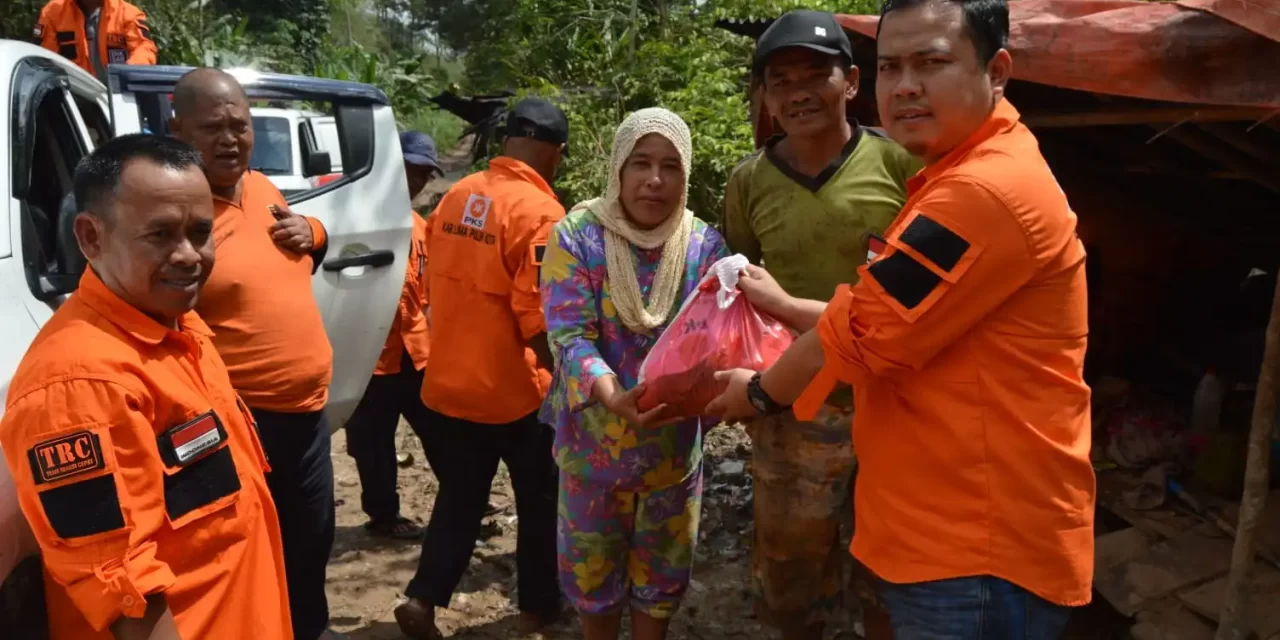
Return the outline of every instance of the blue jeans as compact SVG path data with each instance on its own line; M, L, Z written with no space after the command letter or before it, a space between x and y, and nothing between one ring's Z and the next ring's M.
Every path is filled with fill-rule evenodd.
M895 640L1056 640L1065 630L1071 615L1071 608L1051 603L1007 581L988 576L978 576L911 584L895 584L875 579L877 595L889 615Z

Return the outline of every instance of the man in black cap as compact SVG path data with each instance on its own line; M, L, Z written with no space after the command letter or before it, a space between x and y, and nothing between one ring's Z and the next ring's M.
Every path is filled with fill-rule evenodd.
M727 188L721 229L731 250L765 266L789 294L809 299L828 300L840 283L851 283L875 246L874 240L894 219L905 202L905 182L921 165L880 131L864 127L847 115L847 103L856 96L859 78L848 37L832 13L797 10L779 17L757 41L753 64L754 82L762 84L763 103L781 133L732 171ZM780 629L785 640L822 639L825 626L846 616L852 602L846 577L852 561L846 549L852 533L851 490L856 463L851 440L852 393L847 387L833 392L813 422L800 422L789 412L752 420L755 531L753 573L758 617Z
M417 640L440 638L434 615L436 607L446 607L470 561L488 503L489 491L500 460L507 465L515 494L518 520L517 574L522 634L554 623L560 611L556 550L557 471L552 455L553 431L536 418L549 384L552 365L538 287L538 272L552 226L566 214L550 188L568 139L568 120L558 106L534 97L517 103L507 116L503 155L491 160L488 170L463 178L447 192L427 222L425 279L432 352L425 369L422 396L431 424L425 443L433 452L432 466L441 484L424 539L419 568L405 591L407 599L394 613L402 632Z

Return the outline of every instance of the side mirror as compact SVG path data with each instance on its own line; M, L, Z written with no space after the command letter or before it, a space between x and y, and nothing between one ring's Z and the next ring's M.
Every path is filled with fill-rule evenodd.
M303 173L304 177L310 177L321 176L332 172L332 165L330 154L326 151L304 150L303 169Z

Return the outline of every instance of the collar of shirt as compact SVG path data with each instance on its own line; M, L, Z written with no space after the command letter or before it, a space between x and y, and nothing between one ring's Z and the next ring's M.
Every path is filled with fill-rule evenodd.
M976 147L990 139L1008 132L1016 126L1020 119L1020 114L1007 99L1002 98L996 105L986 122L958 146L937 162L924 168L915 176L908 179L907 184L909 197L919 191L927 182L940 176L965 161L972 150Z
M544 192L555 197L554 191L544 178L531 167L522 161L506 156L500 156L490 160L490 167L499 172L529 183Z
M108 288L91 267L83 273L76 294L84 303L126 333L145 344L154 345L159 344L174 331L160 323L126 302ZM182 331L206 337L212 337L212 331L194 311L189 311L178 319L178 325Z

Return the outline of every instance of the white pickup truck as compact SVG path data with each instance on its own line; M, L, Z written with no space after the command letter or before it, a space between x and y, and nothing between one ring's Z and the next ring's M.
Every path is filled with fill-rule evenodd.
M143 131L166 134L172 89L186 68L153 66L110 66L108 87L60 56L26 43L0 39L0 219L0 384L0 400L33 337L75 287L85 266L69 224L77 211L71 196L74 167L99 143L114 135ZM335 429L344 424L361 398L391 324L403 282L412 222L410 203L395 121L388 99L379 89L363 84L302 77L234 71L252 99L330 105L341 159L341 177L316 188L295 191L287 197L293 211L318 218L327 228L330 248L312 283L333 348L335 365L328 412ZM39 564L29 530L17 504L10 472L25 473L26 469L8 470L0 457L0 628L5 639L40 638L43 613ZM331 162L326 158L302 157L299 161L314 167Z

